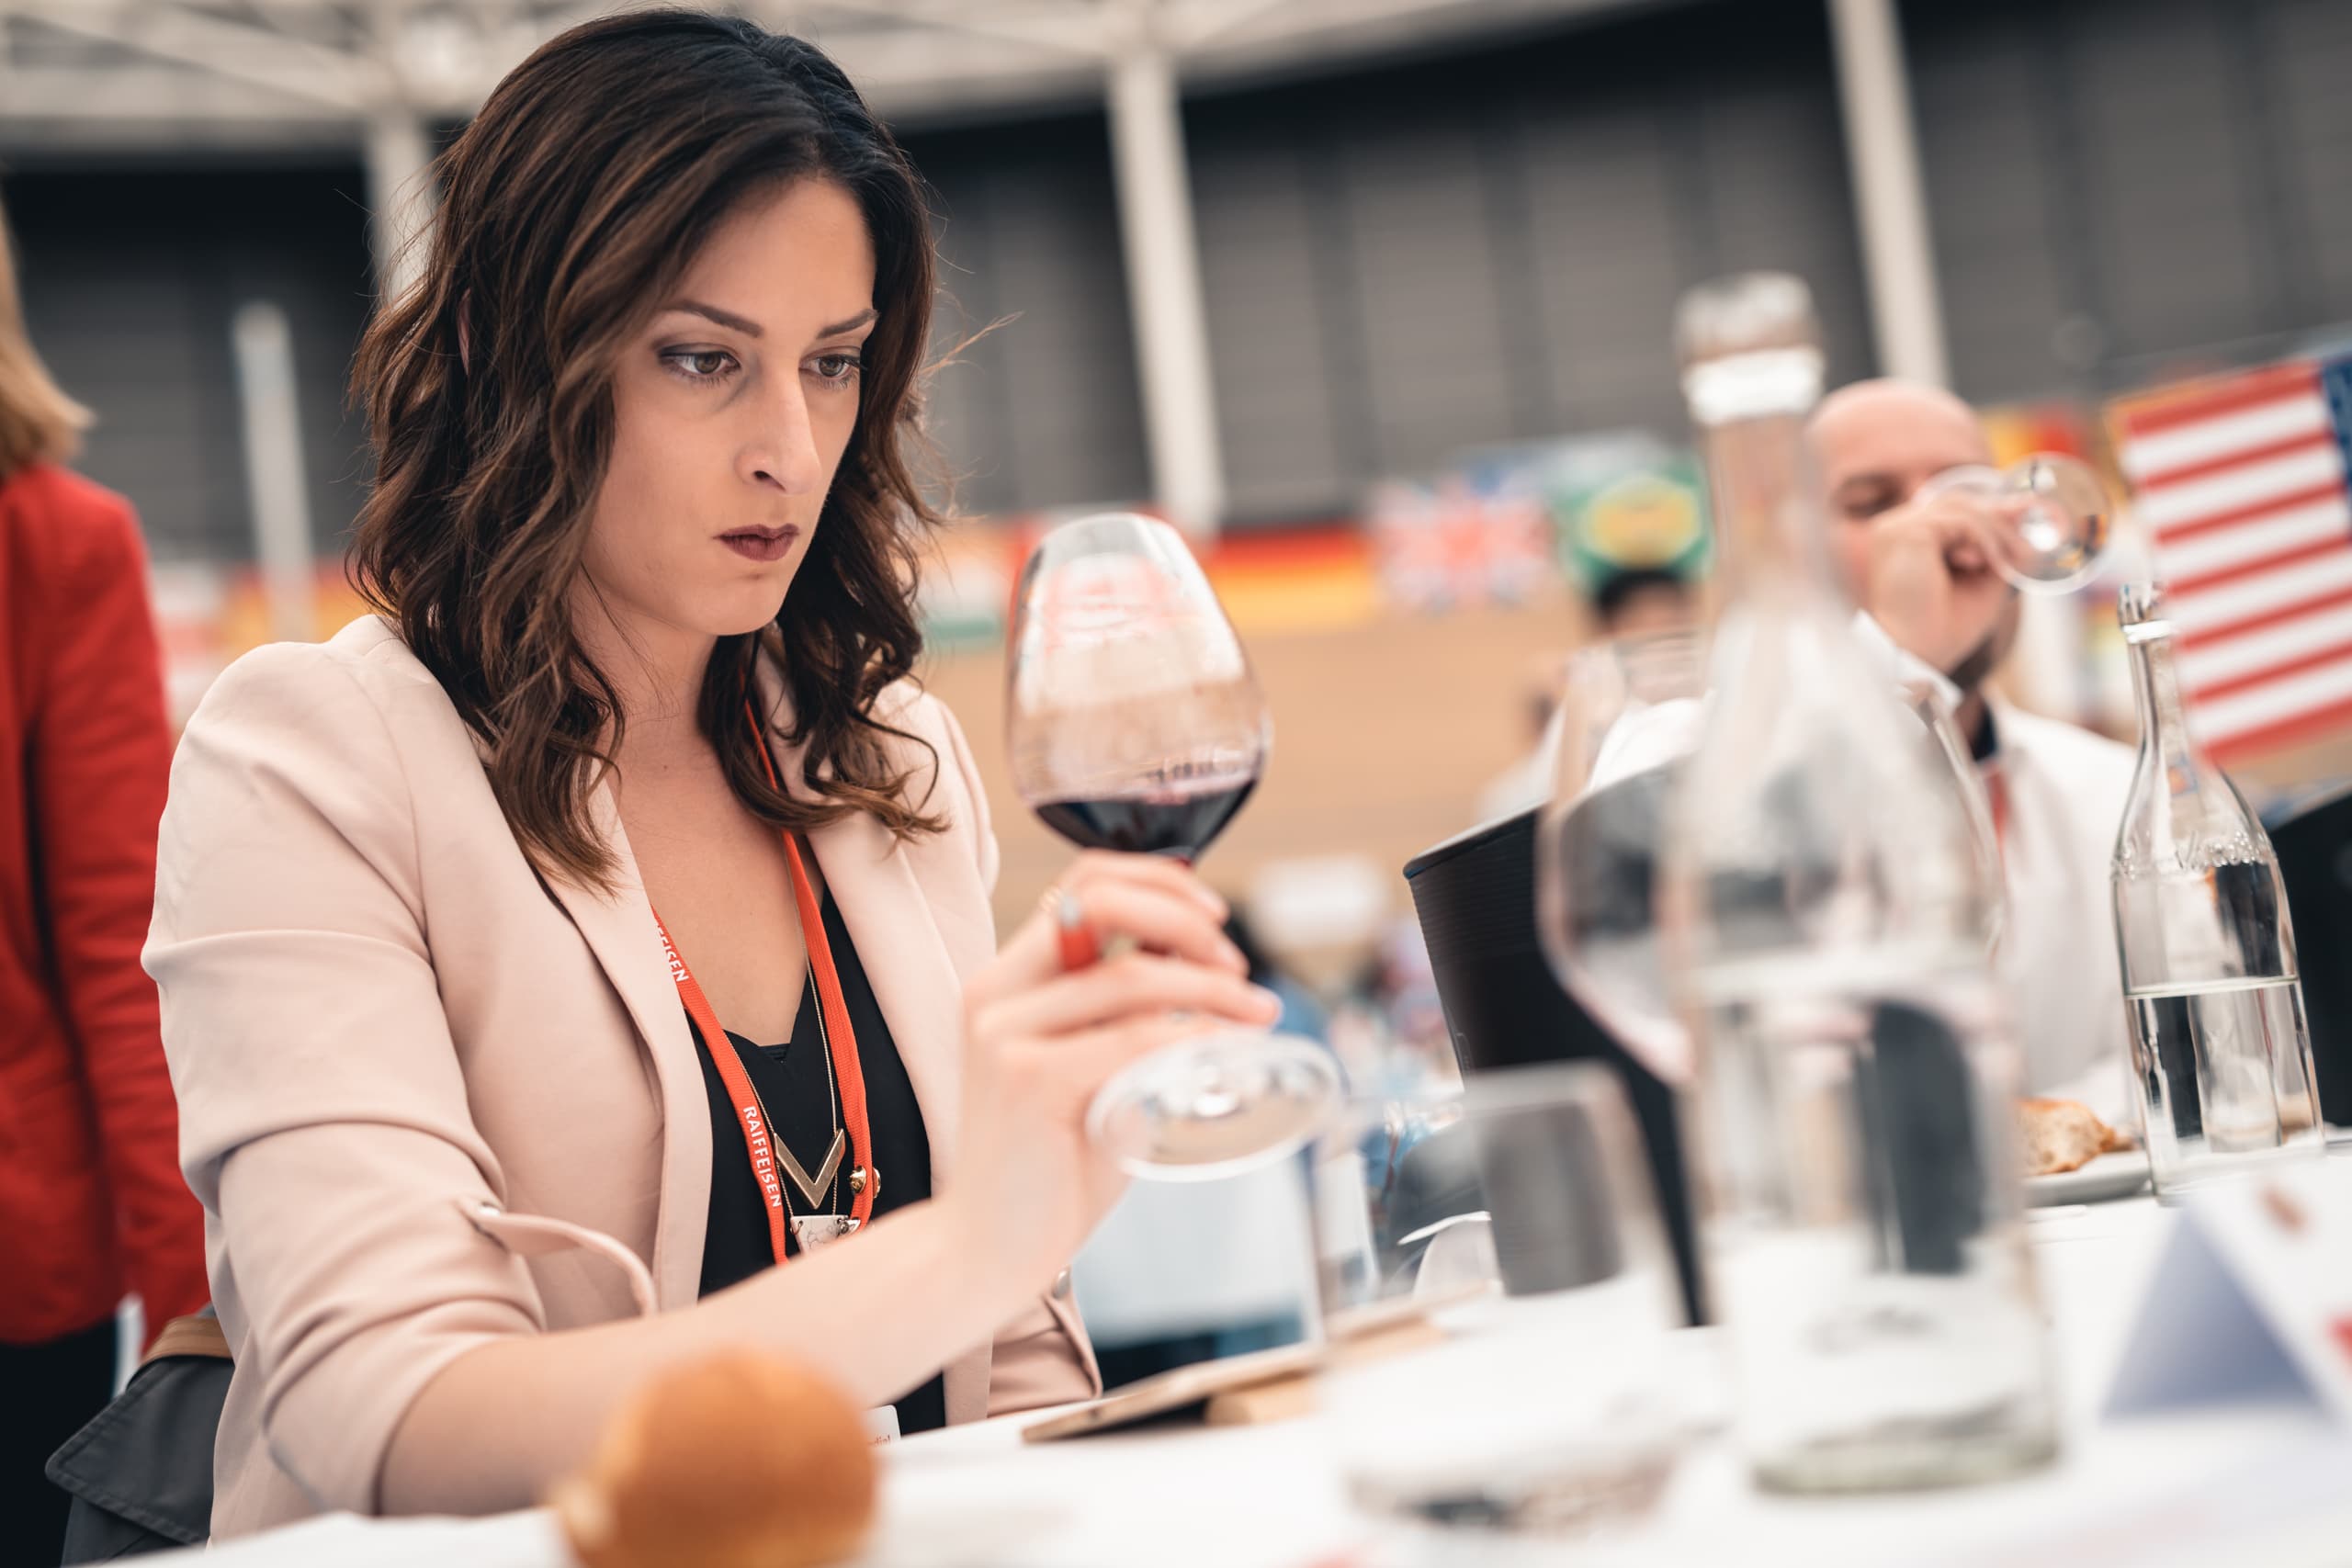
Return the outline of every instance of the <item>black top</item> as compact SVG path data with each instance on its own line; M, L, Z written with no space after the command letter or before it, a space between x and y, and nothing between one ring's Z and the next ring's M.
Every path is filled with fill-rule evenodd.
M874 1218L931 1196L931 1168L926 1131L914 1090L830 892L822 902L822 919L854 1035L866 1096L874 1164L882 1175ZM807 984L789 1043L762 1047L729 1032L772 1122L771 1133L812 1176L819 1169L835 1127L844 1127L820 1031L816 987ZM706 1084L712 1122L714 1165L699 1291L707 1296L775 1264L765 1210L728 1091L689 1020ZM900 1430L909 1434L945 1426L944 1383L938 1375L896 1402ZM820 1212L848 1213L848 1173L855 1162L847 1149ZM810 1209L787 1175L779 1172L789 1213L807 1213ZM856 1245L853 1236L833 1245Z

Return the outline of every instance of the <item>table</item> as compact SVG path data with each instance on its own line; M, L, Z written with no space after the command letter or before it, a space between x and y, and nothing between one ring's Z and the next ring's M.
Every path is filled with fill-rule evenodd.
M1645 1529L1619 1541L1508 1554L1508 1562L1862 1565L2010 1562L2085 1565L2181 1562L2341 1563L2352 1559L2352 1443L2312 1407L2257 1404L2118 1424L2098 1421L2098 1404L2174 1216L2146 1198L2043 1213L2031 1221L2035 1254L2057 1331L2069 1440L2059 1464L2019 1481L1941 1493L1827 1500L1766 1497L1754 1493L1721 1437L1699 1444ZM1155 1430L1025 1449L1013 1418L933 1435L905 1445L889 1466L883 1525L865 1562L874 1568L1104 1568L1111 1564L1216 1564L1220 1568L1312 1568L1347 1563L1367 1527L1349 1514L1315 1418L1257 1428ZM1705 1330L1690 1335L1693 1368L1702 1379L1716 1350ZM2242 1551L2258 1530L2266 1537L2258 1551ZM1505 1561L1491 1551L1462 1561Z
M2068 1443L2059 1464L2014 1482L1940 1493L1824 1500L1758 1495L1720 1433L1696 1443L1653 1517L1616 1540L1499 1551L1453 1542L1445 1562L1804 1564L1808 1568L1989 1563L2098 1568L2254 1563L2280 1568L2352 1562L2352 1441L2312 1406L2278 1404L2220 1407L2125 1423L2101 1422L2098 1407L2174 1216L2146 1198L2040 1213L2030 1224L2060 1352ZM880 1528L860 1568L1352 1568L1372 1528L1348 1511L1317 1417L1243 1429L1159 1428L1035 1448L1019 1439L1035 1413L916 1438L890 1450ZM211 1554L205 1568L266 1568L327 1561L361 1566L432 1560L441 1568L573 1568L542 1514L484 1521L387 1525L333 1519ZM1686 1337L1692 1386L1702 1405L1715 1383L1711 1330Z

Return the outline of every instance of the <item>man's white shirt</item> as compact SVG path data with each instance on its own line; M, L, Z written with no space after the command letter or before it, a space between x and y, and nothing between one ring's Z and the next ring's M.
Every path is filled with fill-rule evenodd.
M2133 750L2074 726L1995 704L1993 716L1996 752L1991 763L2003 773L2008 806L2002 853L2007 903L1995 964L2008 994L2032 1092L2078 1100L2111 1124L2133 1125L2128 1067L2129 1022L2116 937L2109 867L2137 761Z
M2135 750L2075 726L2025 712L1990 700L1996 752L1984 766L2000 772L2007 798L2002 849L2006 904L1995 966L2010 1000L2014 1025L2025 1056L2029 1093L2079 1100L2111 1124L2130 1125L2129 1022L2114 923L2109 864L2137 762ZM1927 685L1950 714L1962 696L1949 678L1899 647L1868 613L1857 613L1853 629L1899 684Z

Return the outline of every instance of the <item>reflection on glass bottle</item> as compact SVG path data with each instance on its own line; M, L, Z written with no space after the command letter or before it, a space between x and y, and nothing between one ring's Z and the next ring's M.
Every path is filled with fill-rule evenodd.
M1986 958L1991 901L1997 898L1949 760L1926 741L1883 666L1855 637L1803 447L1802 424L1822 391L1823 364L1809 294L1796 278L1760 274L1711 285L1684 299L1678 320L1687 397L1706 446L1726 598L1715 639L1704 730L1671 805L1659 887L1670 968L1699 1037L1713 1191L1709 1269L1737 1358L1741 1439L1760 1483L1791 1491L1872 1490L1987 1479L2040 1464L2056 1451L2049 1355L2026 1243L2015 1111L2021 1065Z
M2156 1192L2165 1198L2235 1171L2322 1153L2325 1143L2289 913L2275 853L2256 816L2186 725L2161 589L2130 584L2120 592L2119 613L2132 659L2142 733L2137 770L2115 848L2112 873L2120 956L2132 1018L2132 1072Z

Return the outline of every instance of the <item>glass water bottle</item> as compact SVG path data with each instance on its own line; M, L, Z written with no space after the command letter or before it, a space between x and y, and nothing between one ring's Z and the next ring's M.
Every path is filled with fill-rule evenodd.
M1669 965L1698 1042L1709 1186L1709 1277L1735 1352L1741 1442L1758 1483L1779 1491L1871 1491L1991 1479L2047 1461L2056 1446L2050 1357L2025 1235L2017 1101L2022 1065L1987 958L1988 902L1996 898L1952 772L1860 638L1832 566L1818 491L1805 461L1802 425L1823 390L1823 360L1809 293L1793 276L1751 274L1687 295L1678 315L1686 397L1705 446L1726 593L1712 656L1705 731L1671 805L1659 886Z
M2185 724L2173 642L2160 588L2135 584L2121 589L2118 611L2132 660L2141 728L2139 761L2111 863L2117 932L2131 1021L2132 1068L2155 1190L2163 1200L2237 1171L2322 1154L2325 1142L2290 916L2276 855L2259 820Z

